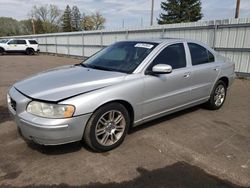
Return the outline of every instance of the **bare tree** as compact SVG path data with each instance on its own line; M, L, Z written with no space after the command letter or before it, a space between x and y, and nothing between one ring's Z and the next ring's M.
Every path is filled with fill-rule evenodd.
M44 31L49 33L52 32L57 32L59 29L59 25L61 16L61 12L59 8L55 5L51 5L53 4L49 5L43 5L38 7L36 6L33 7L30 14L31 18L37 20L42 21L43 29Z
M102 29L104 28L104 24L106 20L105 19L99 12L97 12L91 15L89 15L83 16L82 22L82 26L83 30L97 30Z
M104 24L106 20L105 19L99 12L97 12L91 16L93 20L94 24L94 29L96 30L103 29L104 28Z

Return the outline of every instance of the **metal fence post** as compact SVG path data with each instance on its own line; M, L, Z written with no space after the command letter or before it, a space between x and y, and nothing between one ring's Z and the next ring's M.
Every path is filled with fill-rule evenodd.
M101 31L100 36L100 45L102 49L103 47L103 33Z
M69 34L67 34L67 44L68 56L70 56L70 52L69 39Z
M165 30L163 27L161 34L160 35L161 38L164 38Z
M57 36L55 36L55 44L56 52L56 56L58 54L57 45Z
M48 49L47 36L45 36L46 49L46 53L48 53Z
M125 34L125 38L127 41L129 33L129 32L130 31L126 30Z
M83 59L84 61L85 57L84 54L85 56L84 51L84 32L82 32L82 52Z
M215 47L216 43L216 38L218 26L216 22L214 25L213 35L213 39L212 48L215 49L216 45Z

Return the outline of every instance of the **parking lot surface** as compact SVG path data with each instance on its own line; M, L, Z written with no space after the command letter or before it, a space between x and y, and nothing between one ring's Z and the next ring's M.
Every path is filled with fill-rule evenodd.
M16 124L9 118L6 102L6 94L9 87L17 81L38 72L61 65L80 63L80 60L70 58L41 55L37 56L8 55L0 57L0 183L0 187L85 187L89 188L148 187L198 187L250 187L250 80L236 80L228 93L226 102L220 110L216 111L206 110L199 106L170 115L132 129L121 146L113 151L102 153L95 153L88 149L81 142L58 146L43 147L23 140L17 132Z

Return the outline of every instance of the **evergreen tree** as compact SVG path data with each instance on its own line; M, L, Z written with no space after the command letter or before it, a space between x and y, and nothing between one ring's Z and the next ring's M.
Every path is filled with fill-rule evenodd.
M160 24L180 23L183 22L192 22L200 20L202 17L203 16L201 12L201 1L199 0L166 0L165 2L161 2L161 8L167 13L161 13L157 19L159 25Z
M63 24L62 22L62 28L64 32L70 32L72 31L71 20L71 10L69 6L70 5L67 5L65 10L63 14L62 20Z
M81 14L77 6L73 6L72 9L71 18L71 22L72 30L75 31L80 31L81 29L80 25L81 19Z

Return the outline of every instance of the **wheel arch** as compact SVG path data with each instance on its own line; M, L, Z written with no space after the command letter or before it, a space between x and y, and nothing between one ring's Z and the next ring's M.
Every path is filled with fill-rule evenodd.
M30 49L34 51L35 53L35 49L31 47L27 47L26 50L26 51Z
M95 109L93 113L95 112L102 107L108 104L113 103L119 103L123 105L127 110L130 118L130 123L129 128L131 128L133 124L134 120L134 109L133 107L128 101L120 99L115 99L117 100L112 100L104 103L99 106Z
M225 83L227 88L228 88L229 82L229 78L225 76L223 76L219 78L218 81L220 80L224 82Z

